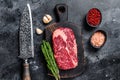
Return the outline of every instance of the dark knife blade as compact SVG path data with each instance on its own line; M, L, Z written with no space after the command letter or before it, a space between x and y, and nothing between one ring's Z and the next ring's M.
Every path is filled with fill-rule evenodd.
M25 6L25 8L22 15L21 20L20 28L19 37L20 51L20 56L19 57L23 59L27 59L31 57L34 57L34 52L33 37L33 32L32 19L31 10L29 5L28 3L26 8Z
M25 8L22 15L21 20L20 28L19 35L19 41L20 49L20 53L19 57L23 59L24 61L23 65L24 67L23 80L31 80L29 68L28 58L34 57L34 52L33 37L33 33L32 18L31 9L29 4L28 3L26 8L25 6Z

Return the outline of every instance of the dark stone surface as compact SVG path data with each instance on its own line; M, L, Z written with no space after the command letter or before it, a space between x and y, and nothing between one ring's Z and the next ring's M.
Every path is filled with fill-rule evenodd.
M46 25L42 24L42 18L44 14L48 13L48 14L52 15L53 19L52 23L56 21L55 15L53 10L56 4L61 3L66 3L68 6L68 21L81 25L82 29L83 42L84 46L85 52L84 52L88 62L88 66L85 72L81 75L72 79L61 79L64 80L120 80L120 29L120 0L86 0L88 1L82 0L26 0L0 0L0 80L22 80L22 60L17 57L19 54L18 35L18 31L20 24L20 22L21 14L27 2L31 4L32 9L33 23L34 29L37 27L41 28L43 31ZM30 68L32 80L55 80L48 76L47 75L47 71L43 55L42 54L40 48L41 40L43 39L44 35L36 35L34 31L34 39L35 53L35 57L34 59L30 59ZM103 17L102 22L97 28L93 29L90 29L87 24L86 26L85 20L85 16L88 10L94 7L96 7L100 9ZM97 51L90 46L88 42L90 37L93 32L94 31L98 29L104 29L107 33L107 41L103 47L99 50L97 50Z

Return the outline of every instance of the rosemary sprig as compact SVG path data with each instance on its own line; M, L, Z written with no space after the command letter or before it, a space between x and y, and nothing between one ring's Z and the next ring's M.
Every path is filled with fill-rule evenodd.
M48 68L51 72L55 78L56 80L60 80L59 70L55 61L55 60L52 49L49 42L48 42L44 40L43 41L41 47L43 54L47 63L47 66Z

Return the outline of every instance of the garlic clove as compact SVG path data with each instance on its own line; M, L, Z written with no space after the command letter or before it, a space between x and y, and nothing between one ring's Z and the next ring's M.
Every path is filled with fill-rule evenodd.
M43 22L46 24L50 23L52 21L52 17L48 14L45 14L44 18L43 16Z
M43 32L41 29L37 28L36 29L36 33L38 34L42 34Z

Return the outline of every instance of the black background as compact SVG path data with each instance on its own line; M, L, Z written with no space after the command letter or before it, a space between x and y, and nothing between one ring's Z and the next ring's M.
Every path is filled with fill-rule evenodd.
M23 61L17 57L19 54L19 47L18 42L19 44L18 37L19 39L18 33L20 25L20 20L22 12L27 3L30 3L32 11L33 20L34 34L35 59L30 59L30 69L32 80L55 80L47 75L47 71L45 61L40 49L40 45L44 35L36 35L35 30L36 27L40 27L43 31L46 25L42 23L42 18L45 14L49 14L53 17L53 21L50 23L56 22L56 18L53 10L56 4L63 3L67 4L68 6L68 21L72 22L81 26L82 30L82 34L84 47L84 52L85 56L87 59L88 63L86 71L81 75L77 77L70 79L61 79L64 80L120 80L120 45L120 4L119 6L120 2L119 0L26 0L0 0L0 80L22 80L22 68L23 70L22 63ZM89 45L89 39L92 33L98 29L102 29L106 31L107 33L107 41L104 46L100 49L96 50ZM85 17L89 9L93 8L94 7L98 8L101 10L102 14L102 21L100 25L96 28L89 28L85 21Z

